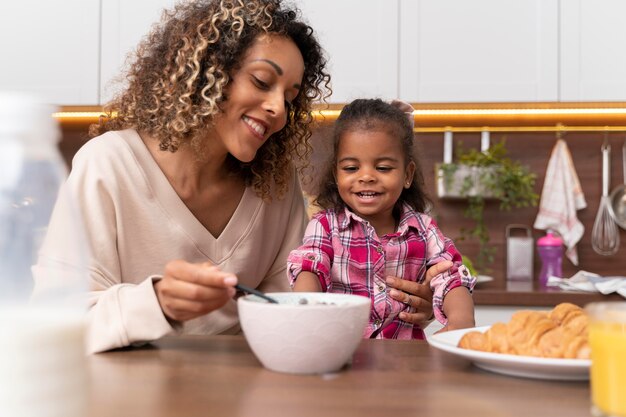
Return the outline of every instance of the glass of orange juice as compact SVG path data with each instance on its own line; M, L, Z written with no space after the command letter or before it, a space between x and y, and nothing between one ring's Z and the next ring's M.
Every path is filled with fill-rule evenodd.
M590 318L589 331L589 338L591 350L591 381L592 413L596 416L613 416L626 417L626 356L626 302L601 302L589 304L586 308Z

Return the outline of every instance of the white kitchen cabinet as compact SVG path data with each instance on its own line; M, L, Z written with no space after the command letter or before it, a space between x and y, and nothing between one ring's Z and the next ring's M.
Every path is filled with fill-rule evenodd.
M99 103L99 88L100 0L21 0L0 2L0 51L1 55L0 76L0 90L20 91L36 95L44 101L58 105L91 105Z
M558 101L558 0L472 0L400 0L400 81L399 92L402 99L413 102L479 102Z
M302 9L303 15L313 28L329 59L329 71L331 75L333 92L328 102L335 103L348 102L355 98L364 97L390 99L398 97L399 67L399 39L398 24L399 0L299 0L295 3Z
M415 102L626 101L626 27L621 21L626 14L626 3L621 0L361 0L293 0L314 29L328 55L333 91L330 103L344 103L358 97L400 98ZM0 51L3 57L0 72L0 89L31 92L57 105L92 105L106 103L121 86L113 81L120 73L127 55L158 20L164 8L171 8L177 0L24 0L0 2Z
M117 82L117 81L126 61L128 54L134 51L140 41L149 31L152 25L158 22L164 9L169 8L175 4L177 0L135 0L131 1L119 0L105 0L102 4L102 43L101 58L102 62L101 69L101 103L108 101L124 85Z
M333 93L328 102L342 103L357 97L379 97L388 99L397 97L398 73L398 33L397 28L398 0L296 0L296 4L302 9L303 16L314 29L329 58L329 71L332 77ZM121 86L115 82L115 77L120 73L126 57L159 18L164 7L171 7L176 0L137 0L130 2L119 0L106 0L102 8L102 79L101 94L103 102L109 99Z
M560 3L561 13L561 75L560 79L561 101L626 101L626 26L623 21L626 14L626 2L619 0L567 0Z
M611 101L626 101L626 28L620 21L626 13L626 2L619 0L472 0L294 0L316 32L328 55L333 91L330 103L345 103L357 97L399 98L414 102ZM171 7L177 0L102 0L102 29L100 102L106 102L115 90L112 80L119 73L126 56L159 18L164 7Z

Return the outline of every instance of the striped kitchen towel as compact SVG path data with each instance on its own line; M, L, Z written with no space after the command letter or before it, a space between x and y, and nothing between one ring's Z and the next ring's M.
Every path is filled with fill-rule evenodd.
M586 207L586 201L573 162L570 152L566 143L563 139L558 139L553 149L548 164L541 196L538 214L533 228L545 230L550 229L557 232L561 236L566 247L566 256L574 265L578 265L578 258L576 245L583 235L584 231L584 226L577 217L577 211Z

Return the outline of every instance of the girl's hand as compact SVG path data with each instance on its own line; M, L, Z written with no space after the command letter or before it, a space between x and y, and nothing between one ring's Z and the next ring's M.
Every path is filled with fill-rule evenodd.
M165 316L169 319L179 321L186 321L206 314L223 306L235 295L236 291L234 287L237 283L237 278L231 273L222 272L214 265L209 262L195 264L180 260L175 260L167 263L162 279L154 284L156 295Z
M433 310L432 301L433 293L429 284L432 278L441 273L446 271L452 267L453 263L450 261L444 261L430 267L427 271L425 279L423 283L419 283L402 279L397 277L387 277L386 283L394 289L390 290L390 296L397 301L402 302L414 308L416 313L408 313L404 312L400 313L399 318L405 321L419 326L423 329L433 320Z

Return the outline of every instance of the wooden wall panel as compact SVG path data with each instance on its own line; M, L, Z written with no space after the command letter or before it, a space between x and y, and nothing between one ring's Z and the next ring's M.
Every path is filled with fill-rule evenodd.
M578 212L578 217L585 226L585 233L578 245L580 266L576 267L564 258L563 273L568 278L580 269L604 275L626 275L626 231L619 229L622 245L616 255L606 257L597 254L592 250L590 236L601 196L601 156L600 149L603 139L603 132L576 132L563 135L572 155L588 206ZM417 133L416 138L428 193L434 204L434 216L443 232L455 240L460 251L473 258L477 253L477 242L458 240L461 228L469 228L473 225L463 216L464 202L437 199L435 192L434 164L443 161L443 133ZM504 139L510 157L519 161L537 175L535 191L541 193L548 161L556 139L553 132L521 133L498 133L491 134L491 144ZM525 224L532 228L537 212L536 207L500 211L496 202L491 202L486 205L485 216L490 232L490 240L497 250L490 273L498 280L505 280L506 256L505 227L509 224ZM331 128L326 127L316 130L313 139L315 148L309 173L313 176L320 170L330 149ZM611 189L623 183L621 149L626 133L611 132L609 136L612 149L611 158ZM480 133L456 133L453 138L456 146L460 140L465 148L480 147ZM534 257L535 278L540 273L540 261L535 250ZM541 230L532 229L535 241L546 233ZM315 193L315 184L304 187L311 194Z
M571 151L588 206L577 213L585 227L585 233L578 246L580 264L577 268L565 259L563 263L564 276L570 276L580 269L604 275L626 275L626 231L619 229L622 244L617 255L607 257L599 255L592 250L590 236L600 199L601 189L601 157L600 148L604 135L599 132L569 132L564 137ZM463 217L464 204L460 202L439 200L434 193L434 164L442 160L443 146L443 133L417 133L416 137L427 188L434 205L434 215L444 233L456 240L462 227L468 228L472 225ZM501 133L491 134L492 143L505 138L510 157L518 160L537 174L536 191L540 195L550 154L555 141L555 134L551 132L521 132ZM484 214L488 220L491 241L497 250L491 273L499 281L504 280L506 260L505 247L505 228L507 224L518 223L532 226L537 213L537 208L514 209L508 213L499 210L496 203L489 203ZM330 148L332 125L324 124L316 129L312 139L314 148L310 166L306 172L310 177L317 177L324 164ZM86 124L63 124L63 139L59 146L68 165L77 149L88 140ZM611 189L623 182L621 154L621 147L626 137L626 133L613 132L609 135L612 148ZM455 146L461 140L466 148L479 147L480 133L455 133L454 138ZM477 246L474 241L456 241L460 251L471 257L477 254ZM315 180L304 184L305 192L315 193ZM535 251L534 263L535 277L539 274L540 262ZM543 235L543 231L533 229L533 237L537 239Z

